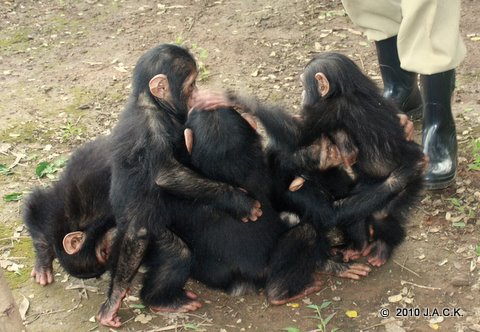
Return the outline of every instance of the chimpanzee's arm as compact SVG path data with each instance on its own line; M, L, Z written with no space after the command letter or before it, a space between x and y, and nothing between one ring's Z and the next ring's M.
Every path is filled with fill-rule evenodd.
M33 241L33 245L36 253L35 265L32 270L31 276L34 277L36 282L42 285L48 285L54 281L52 262L55 256L54 252L53 243L56 240L47 234L53 234L55 230L52 228L57 226L51 216L57 212L56 205L58 203L56 197L52 197L54 191L36 190L30 196L25 205L24 220L27 226Z
M255 98L236 95L232 93L228 95L232 103L246 112L252 113L254 115L260 120L266 131L268 136L276 146L282 147L292 151L298 147L301 133L301 129L300 120L295 119L281 107L277 105L267 105L260 102Z
M397 196L397 194L406 188L410 181L416 181L421 175L421 171L422 163L419 163L417 168L407 167L400 167L393 171L386 179L381 182L370 184L360 184L351 195L343 199L338 200L334 202L334 206L337 223L347 223L351 220L358 220L363 219L386 206L391 199Z
M301 222L308 222L313 224L317 230L326 230L330 229L336 225L335 214L328 195L319 185L311 181L306 181L299 190L293 192L288 190L284 193L284 197L286 204L286 208L291 207L295 213L298 213L301 217Z
M155 179L155 183L160 187L172 193L177 196L204 202L226 211L235 217L240 219L258 214L255 210L259 208L258 203L245 192L228 184L211 180L206 178L178 162L174 158L167 160Z

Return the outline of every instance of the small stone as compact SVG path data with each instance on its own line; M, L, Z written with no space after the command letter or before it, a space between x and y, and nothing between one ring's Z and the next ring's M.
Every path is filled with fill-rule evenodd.
M401 301L403 297L402 296L401 294L396 294L398 295L395 295L388 297L388 301L391 303L396 303Z
M457 276L452 279L451 284L455 287L460 287L467 286L471 285L471 282L467 276Z

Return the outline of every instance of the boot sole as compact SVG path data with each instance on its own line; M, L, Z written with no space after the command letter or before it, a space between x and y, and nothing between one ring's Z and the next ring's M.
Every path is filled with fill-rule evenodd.
M427 190L439 190L447 188L455 182L455 178L454 178L440 182L430 182L424 181L424 189Z

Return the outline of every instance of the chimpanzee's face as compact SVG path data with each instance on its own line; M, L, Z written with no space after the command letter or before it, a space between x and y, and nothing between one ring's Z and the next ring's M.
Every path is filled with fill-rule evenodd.
M184 82L182 86L182 95L185 99L188 110L189 109L193 107L193 102L198 89L196 85L196 80L198 75L198 71L193 71L187 78Z
M304 105L305 105L306 93L305 86L304 75L303 72L300 76L300 79L299 79L302 86L303 87L301 95L301 104Z

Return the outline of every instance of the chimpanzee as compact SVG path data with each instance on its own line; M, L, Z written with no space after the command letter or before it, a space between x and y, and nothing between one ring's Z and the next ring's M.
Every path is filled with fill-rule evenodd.
M36 262L31 274L40 285L47 285L54 281L52 262L55 256L67 272L73 276L80 278L88 278L97 277L106 271L109 252L115 231L115 221L109 201L110 172L111 162L109 157L109 137L100 137L78 149L71 157L60 179L50 188L34 190L27 200L24 209L24 221L31 235L36 253Z
M173 221L172 230L184 240L192 251L192 277L212 287L219 288L233 294L242 294L246 290L264 287L269 302L273 304L281 304L319 289L321 284L315 274L316 262L315 256L322 250L327 250L317 238L316 230L308 224L297 225L292 228L281 220L278 214L270 204L271 177L265 161L261 138L254 128L233 109L227 108L214 111L192 111L186 123L185 140L188 150L191 154L192 167L210 179L230 184L247 192L260 202L262 207L262 216L255 222L243 223L229 213L218 209L210 204L206 205L195 201L172 200Z
M183 127L196 90L195 80L198 72L194 58L184 48L174 45L162 44L145 53L139 60L134 70L132 91L127 105L112 133L112 175L110 191L110 200L118 229L116 238L110 259L112 263L111 282L108 298L96 316L102 324L117 327L121 325L117 312L133 278L149 247L155 246L156 253L150 262L150 267L145 277L142 292L144 302L154 310L172 310L187 311L197 309L200 305L193 293L183 291L183 286L189 275L192 257L187 245L167 227L172 226L172 210L169 198L176 197L214 206L218 210L227 212L239 220L245 218L256 220L262 213L260 203L243 190L229 184L208 179L186 166L189 158L183 139Z
M419 145L407 140L397 115L399 111L389 102L383 98L375 84L346 56L336 53L324 53L317 56L307 64L301 78L304 88L302 113L303 121L296 121L279 107L266 107L251 100L230 96L233 102L254 110L270 137L269 159L282 195L278 199L283 208L292 209L321 228L328 229L336 225L342 230L348 247L343 252L344 261L372 254L367 261L374 266L383 265L390 256L394 248L402 242L405 236L404 224L407 210L417 199L422 187L422 174L424 166L424 156ZM323 172L314 171L325 157L315 153L319 146L332 144L337 147L343 164ZM298 181L297 176L302 176L306 181Z

